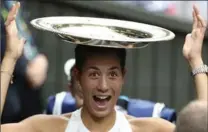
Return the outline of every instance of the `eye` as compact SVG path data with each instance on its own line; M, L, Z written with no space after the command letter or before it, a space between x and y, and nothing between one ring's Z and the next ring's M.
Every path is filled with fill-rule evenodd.
M113 71L110 72L110 77L113 78L117 77L118 76L117 72Z
M89 72L89 77L94 78L98 78L99 77L99 73L97 72L91 72L90 74Z

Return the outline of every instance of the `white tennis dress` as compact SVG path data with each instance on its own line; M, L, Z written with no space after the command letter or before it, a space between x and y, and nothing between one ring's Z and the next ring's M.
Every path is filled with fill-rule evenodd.
M71 118L70 118L66 129L65 132L90 132L85 126L82 121L81 116L81 109L77 109L79 110L74 111L72 114ZM116 111L116 121L114 125L109 132L132 132L131 126L130 125L125 116L122 112Z

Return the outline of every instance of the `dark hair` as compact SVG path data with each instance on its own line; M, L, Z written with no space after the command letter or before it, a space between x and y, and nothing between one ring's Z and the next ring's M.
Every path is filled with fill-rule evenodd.
M73 89L74 87L74 71L75 65L73 65L73 66L70 70L70 75L68 75L72 78L68 81L71 83Z
M109 48L93 46L79 45L77 45L75 49L75 53L76 67L79 71L82 71L83 66L86 60L91 56L102 55L111 54L115 54L118 58L120 61L120 65L122 70L124 70L126 57L126 51L125 49L113 48Z
M75 64L74 64L69 71L70 74L68 75L72 78L69 80L72 80L73 75L74 77L74 72Z

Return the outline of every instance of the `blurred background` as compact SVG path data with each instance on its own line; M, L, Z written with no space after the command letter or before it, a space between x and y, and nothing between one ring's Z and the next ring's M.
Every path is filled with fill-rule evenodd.
M127 63L128 73L126 77L126 83L123 89L123 93L131 97L135 97L163 102L172 107L179 109L183 106L190 100L194 98L195 94L194 84L187 63L184 59L182 53L182 48L186 34L191 31L192 17L192 6L194 2L199 8L203 16L207 19L207 5L208 7L207 1L117 1L113 2L107 1L106 2L100 1L73 1L69 2L60 0L59 2L25 2L22 8L24 11L24 17L28 20L28 24L33 19L41 17L54 16L83 16L100 17L127 20L152 24L166 28L173 31L176 35L175 39L169 42L151 44L146 48L138 50L129 50L128 52ZM66 90L67 81L64 72L64 65L67 60L74 57L74 45L71 45L59 40L54 34L37 30L30 25L31 30L34 34L33 35L40 50L45 53L49 61L49 69L48 76L43 89L43 97L46 99L49 95L54 94L63 90ZM204 58L206 65L208 62L208 45L207 40L204 40Z
M191 31L192 23L192 5L195 3L198 7L203 17L207 20L208 16L208 5L207 1L113 1L69 1L63 0L46 2L36 0L38 1L24 1L21 8L23 17L26 21L38 48L38 50L46 55L49 63L49 67L46 80L42 89L42 102L46 103L46 99L51 95L64 90L67 90L67 79L64 73L64 65L67 60L74 57L74 48L75 46L62 41L52 33L40 31L34 28L30 25L30 21L39 17L58 16L85 16L94 17L111 18L145 23L163 27L173 31L176 35L175 39L168 42L156 43L150 44L147 48L134 50L128 50L127 63L128 72L126 78L126 82L123 88L122 94L124 94L134 98L138 98L160 102L164 102L168 106L174 108L178 111L191 100L195 98L195 92L193 80L191 76L189 67L182 54L182 48L186 34ZM204 42L203 55L205 63L208 64L208 38L207 35Z

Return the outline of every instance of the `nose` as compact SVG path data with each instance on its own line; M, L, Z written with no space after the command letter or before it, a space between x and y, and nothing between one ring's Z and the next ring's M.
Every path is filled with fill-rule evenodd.
M98 90L103 93L107 92L109 88L108 89L108 85L106 77L102 77L101 79L100 77L100 84Z

